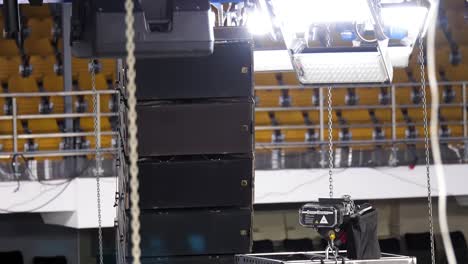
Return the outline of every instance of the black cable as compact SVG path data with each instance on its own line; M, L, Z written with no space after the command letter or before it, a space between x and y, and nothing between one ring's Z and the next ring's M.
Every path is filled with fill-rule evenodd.
M10 205L7 209L4 210L9 210L10 208L14 208L31 202L37 199L43 195L51 191L55 190L55 188L50 188L48 189L40 192L36 195L30 199L25 201L24 201L14 204ZM66 183L68 182L64 182L59 185L67 184Z
M356 24L355 22L354 30L359 39L364 42L369 43L375 43L379 40L377 38L371 39L372 40L366 39L364 36L363 37L359 31L357 22Z
M12 211L8 209L4 209L0 208L0 212L11 213L12 213L33 212L43 208L51 203L61 195L68 187L71 184L72 180L78 177L85 171L89 169L92 162L89 162L88 165L75 176L68 179L64 182L59 183L55 184L46 184L38 180L38 182L44 185L59 186L66 184L66 186L58 193L48 201L45 203L39 206L29 210L25 211ZM33 200L38 199L36 198L43 194L44 193L39 194L41 195L35 197ZM16 155L20 155L22 154L18 154Z
M77 173L71 177L70 177L63 182L61 183L47 183L45 182L40 180L38 176L37 178L38 182L43 185L55 186L59 186L62 185L67 182L79 177L86 171L91 167L91 164L95 164L89 160L87 160L88 162L87 166Z
M16 170L15 165L16 167L16 157L21 154L16 153L12 156L11 167L12 171L14 176L16 176L17 184L17 186L15 190L13 191L15 192L19 191L20 187L20 174ZM23 157L24 159L24 156Z
M16 213L33 212L43 208L51 203L59 197L68 187L71 183L71 180L70 180L63 189L59 192L53 197L45 203L32 209L30 209L27 211L13 211L6 209L0 209L1 212L12 213Z
M39 183L43 185L58 186L62 185L72 179L79 177L87 170L91 167L92 162L88 162L88 165L74 176L70 177L63 182L61 183L47 183L42 180L37 176L35 176L35 177ZM13 155L13 162L14 162L16 157L18 156L22 158L25 163L25 168L24 172L28 171L29 176L33 179L34 175L31 169L29 168L27 160L23 154L18 153ZM12 168L14 172L15 170L13 164L12 163ZM18 182L18 187L19 185L19 175L17 178Z

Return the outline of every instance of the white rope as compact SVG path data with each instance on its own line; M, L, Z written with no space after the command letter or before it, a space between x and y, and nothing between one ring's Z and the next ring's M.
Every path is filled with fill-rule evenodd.
M434 163L437 178L439 193L438 203L439 225L442 238L443 244L447 258L448 264L457 264L452 243L450 236L447 217L447 194L445 178L442 162L439 142L438 125L438 117L439 99L438 86L436 74L435 53L435 40L436 36L435 31L436 29L437 15L439 4L439 0L431 0L431 7L429 15L429 23L427 41L427 55L428 77L431 90L431 119L430 128L431 144Z
M133 0L126 0L125 5L126 15L125 19L126 25L126 42L127 57L126 59L127 73L128 111L128 118L129 142L128 142L130 150L130 177L131 225L131 239L132 245L131 252L134 264L141 264L140 257L141 256L140 243L141 239L140 234L140 222L139 217L140 215L138 187L139 189L138 174L138 168L137 164L138 158L137 145L138 147L137 132L137 127L136 122L137 118L136 107L136 98L135 94L136 90L135 78L136 74L135 69L135 58L134 54L135 48L134 38L135 34L134 29L134 17L133 13L134 5Z

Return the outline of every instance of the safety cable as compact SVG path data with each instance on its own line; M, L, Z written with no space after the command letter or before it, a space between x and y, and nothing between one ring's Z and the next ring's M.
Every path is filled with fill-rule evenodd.
M100 118L99 114L100 109L99 108L98 95L96 87L96 78L97 62L95 59L91 59L90 63L91 79L93 95L93 105L94 117L93 121L95 142L95 168L94 173L96 177L97 208L98 228L99 259L99 263L103 264L103 247L102 224L102 216L101 199L101 195L100 178L102 173L101 148L101 140L99 118Z
M430 243L431 263L434 264L436 263L435 256L434 233L433 216L432 195L431 180L430 169L429 138L428 123L427 104L426 87L424 59L424 47L422 33L419 39L419 52L420 74L420 83L421 81L420 91L422 99L423 120L424 126L425 165L426 169L427 189L428 215L428 219L430 238Z
M329 169L328 173L329 177L329 195L332 199L334 194L333 177L333 127L332 104L332 86L328 86L328 147ZM330 26L331 25L327 24L326 29L326 46L329 47L331 46L331 37Z

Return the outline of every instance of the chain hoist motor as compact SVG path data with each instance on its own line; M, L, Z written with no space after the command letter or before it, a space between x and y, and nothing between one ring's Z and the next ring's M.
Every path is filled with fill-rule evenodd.
M300 208L299 213L299 223L303 226L315 229L328 243L327 253L331 251L335 257L338 256L338 249L346 246L348 258L353 259L376 259L380 258L381 254L377 236L377 212L371 205L367 203L356 205L349 195L342 198L321 198L316 202L307 203Z

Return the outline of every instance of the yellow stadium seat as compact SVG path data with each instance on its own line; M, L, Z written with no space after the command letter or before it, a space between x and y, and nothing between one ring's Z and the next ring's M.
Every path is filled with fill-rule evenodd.
M3 152L12 152L14 151L14 147L13 144L14 144L13 140L2 140L0 143L1 144L3 145L2 152L1 150L0 154ZM18 139L18 150L19 152L23 152L24 150L24 145L26 142L26 140L22 139Z
M17 46L14 40L8 39L0 39L0 56L7 57L12 57L17 56L19 55L19 51Z
M301 142L305 141L305 136L306 130L304 129L300 129L296 130L286 130L282 131L284 135L285 139L285 141L290 142Z
M43 82L46 92L61 92L64 90L63 85L63 78L62 76L58 76L54 74L49 74L44 77ZM50 99L53 104L54 104L53 113L63 113L64 111L64 97L62 96L51 96Z
M111 99L111 95L109 94L101 94L100 97L100 110L102 113L106 113L110 112L109 105ZM94 111L93 106L93 96L91 95L85 95L84 98L87 103L88 107L88 112L92 112Z
M271 142L272 138L272 131L270 130L266 130L264 131L257 131L255 132L255 136L256 142L261 143L267 143Z
M355 123L359 124L366 123L371 123L370 117L368 109L352 109L348 110L343 110L342 112L342 116L346 121L348 123ZM324 120L328 120L328 114L325 115L326 119ZM334 119L335 122L338 119ZM336 112L334 114L336 117Z
M277 112L276 111L275 116L281 126L283 124L296 125L304 125L304 119L302 113L303 112L295 111L285 111L283 112Z
M87 118L80 118L80 127L83 131L88 132L93 132L94 130L94 119L90 117L91 118L85 117ZM111 125L108 117L101 117L101 131L110 131L111 129Z
M12 57L8 58L0 56L0 79L4 82L6 83L11 76L18 76L19 74L20 57ZM0 48L0 53L1 51L1 46Z
M45 4L44 5L38 6L25 5L21 5L21 11L22 15L27 17L30 18L34 17L35 18L49 18L51 15L50 8L49 10L49 5Z
M57 124L56 119L32 119L28 120L28 127L32 132L34 134L55 133L59 133L59 129Z
M44 38L39 39L27 38L25 41L24 46L26 53L30 55L48 56L52 56L54 55L54 51L52 46L50 43L50 39Z
M79 88L82 90L92 90L91 74L87 73L85 74L81 74L78 76L78 80ZM106 78L107 77L102 74L97 74L96 77L96 89L99 90L106 90L108 87L107 83Z
M259 98L259 102L257 106L258 107L278 107L279 105L279 98L281 94L282 93L278 90L260 90L256 91L256 94Z
M9 79L8 84L9 92L12 93L38 92L37 84L35 79L31 77L27 78L23 78L19 76L15 76ZM38 97L17 97L17 108L18 114L38 114L39 110L40 98Z
M352 135L352 139L355 140L372 140L373 138L372 136L374 128L351 128L350 131Z
M52 33L53 21L51 17L40 19L32 17L27 20L27 25L30 31L28 38L35 39L39 39L43 38L50 39L52 35Z
M10 78L8 84L8 88L10 93L17 93L34 92L38 92L37 81L35 78L31 77L24 78L19 76L15 76Z
M62 139L60 138L38 138L33 141L38 144L38 150L41 151L56 151L60 149L60 144L62 141Z
M11 120L0 120L0 135L13 135L13 125ZM19 121L17 124L18 129L19 131L20 125Z
M394 70L392 83L404 83L408 82L408 78L406 73L406 69L396 68ZM414 74L415 76L417 75L415 74Z
M333 106L342 105L340 106L345 105L345 98L347 93L347 89L343 88L334 88L336 89L332 89L332 104ZM324 104L327 105L328 95L328 90L326 87L324 90Z
M441 116L445 118L446 120L455 121L462 121L463 119L463 110L460 106L460 108L456 107L444 107L446 108L441 108L440 111Z
M90 61L89 59L73 58L72 61L72 67L73 75L75 76L79 76L79 79L80 77L85 75L90 76L88 65ZM116 65L116 64L115 60L111 59L99 59L99 62L101 66L101 70L99 74L97 75L102 75L108 77L112 77L112 79L115 79Z
M468 75L467 73L468 69L468 65L464 64L463 64L456 66L452 66L448 69L445 71L448 79L451 81L462 81L467 79Z
M258 125L267 126L271 124L270 119L267 112L256 112L255 115L255 124Z
M356 89L356 91L357 96L358 94L359 100L359 105L378 105L379 103L379 99L380 89L378 88L360 88ZM388 93L390 94L391 92L390 88L387 88Z
M397 87L395 91L395 99L397 103L397 105L404 105L413 104L411 96L413 88L411 87Z
M31 56L30 61L31 66L32 64L33 70L32 76L33 76L39 79L39 78L43 78L44 75L55 75L54 69L54 65L56 61L54 56L45 56L47 57L39 56Z
M276 73L256 73L255 76L255 85L268 85L275 86L279 85L276 79ZM283 77L283 81L285 85L298 85L300 84L297 79L296 74L293 72L283 72L282 75Z
M312 104L312 99L314 90L308 89L303 89L299 90L289 90L289 94L291 98L292 102L292 105L297 106L311 106Z

